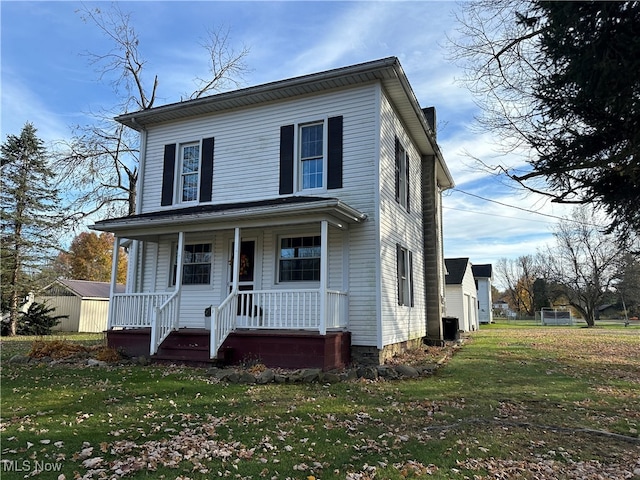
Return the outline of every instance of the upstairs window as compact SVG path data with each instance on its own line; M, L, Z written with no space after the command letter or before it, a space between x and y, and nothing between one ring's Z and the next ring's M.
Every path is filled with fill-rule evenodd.
M162 181L160 203L163 207L178 203L207 202L212 201L213 187L214 137L209 137L196 142L177 144L168 144L164 146Z
M302 236L300 237L285 237L280 239L279 260L279 281L284 282L307 281L320 281L321 236Z
M200 163L200 147L199 143L181 145L180 152L181 167L180 186L181 202L192 202L198 200L198 190Z
M300 180L301 190L319 188L323 188L324 154L324 126L322 122L309 125L304 125L300 127Z
M410 196L409 185L409 157L404 147L397 137L395 140L395 198L398 203L408 211L410 211L410 207L409 200Z
M210 284L211 276L212 252L211 244L188 244L184 246L183 257L183 268L182 285L206 285ZM175 285L177 273L177 246L174 255L172 274L172 281L171 285Z
M338 116L311 123L285 125L280 127L279 195L289 195L299 191L318 189L339 189L343 187L343 116Z

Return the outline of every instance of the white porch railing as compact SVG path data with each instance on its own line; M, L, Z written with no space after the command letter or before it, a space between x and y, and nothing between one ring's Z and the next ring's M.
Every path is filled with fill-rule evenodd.
M346 328L348 321L348 300L347 293L333 290L326 291L326 318L324 325L321 316L321 292L317 290L298 290L239 291L237 295L231 294L217 307L212 307L211 338L211 357L214 358L227 337L235 328L258 329L284 329L317 331L324 332L328 329Z
M108 329L121 328L138 328L151 327L151 322L156 308L164 304L175 292L164 292L162 293L146 293L114 294L111 299L110 312L108 325Z
M241 291L231 294L219 305L212 308L210 354L213 359L229 333L238 328L257 329L279 329L319 331L323 334L326 330L348 327L348 297L346 292L334 290L327 290L324 296L319 289L269 290ZM171 332L179 327L180 290L174 292L123 294L117 294L113 296L108 328L151 328L151 340L150 351L151 355L156 354L159 346ZM322 301L324 297L326 302L324 306L324 320L322 316Z
M171 331L177 330L178 326L180 299L180 290L178 289L173 293L169 299L160 306L155 308L154 314L151 321L151 336L150 355L156 354L161 343L167 338Z
M211 309L210 353L210 358L215 358L220 347L229 334L236 329L238 297L233 291L220 305Z

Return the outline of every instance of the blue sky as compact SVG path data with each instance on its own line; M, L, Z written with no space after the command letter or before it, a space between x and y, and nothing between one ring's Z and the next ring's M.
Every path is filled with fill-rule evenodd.
M148 77L157 74L160 82L156 106L177 101L194 90L193 78L207 74L207 54L200 46L209 27L228 26L232 43L239 49L244 45L250 49L246 62L251 70L244 80L244 87L390 56L398 56L421 106L436 106L438 140L457 187L444 195L445 257L469 257L473 263L494 263L499 259L535 253L537 248L551 239L550 231L557 220L479 199L489 198L505 204L552 215L565 215L568 210L534 196L528 196L484 172L468 156L468 152L490 163L496 163L493 140L490 135L477 133L472 126L477 109L470 94L455 80L463 75L448 57L447 36L455 34L454 12L460 7L457 3L429 1L395 2L278 2L272 1L250 2L120 2L121 9L132 14L132 23L139 35L141 53L147 61L146 70ZM88 112L112 108L117 101L107 80L100 81L84 52L106 53L111 46L93 24L84 23L77 12L81 2L28 2L3 0L0 4L1 26L1 134L3 143L8 134L18 134L26 121L33 122L43 140L50 142L70 137L71 126L91 122ZM86 6L109 8L108 2L85 2Z

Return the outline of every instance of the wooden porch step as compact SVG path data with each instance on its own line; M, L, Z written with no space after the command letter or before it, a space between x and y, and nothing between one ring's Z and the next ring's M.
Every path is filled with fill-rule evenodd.
M159 346L157 354L152 357L154 360L205 363L211 362L210 356L210 331L203 329L188 329L184 328L170 333L163 343Z

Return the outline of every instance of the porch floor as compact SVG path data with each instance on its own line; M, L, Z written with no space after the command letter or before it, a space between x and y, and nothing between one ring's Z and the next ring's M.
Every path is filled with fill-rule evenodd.
M317 332L297 330L251 330L239 329L231 333L220 348L217 359L209 359L210 333L207 329L182 328L170 334L160 347L157 354L152 357L153 361L195 364L251 364L260 363L273 368L320 368L326 371L346 367L350 362L350 332L336 331L321 335ZM151 333L150 328L107 330L107 341L109 346L120 350L130 356L148 356Z

